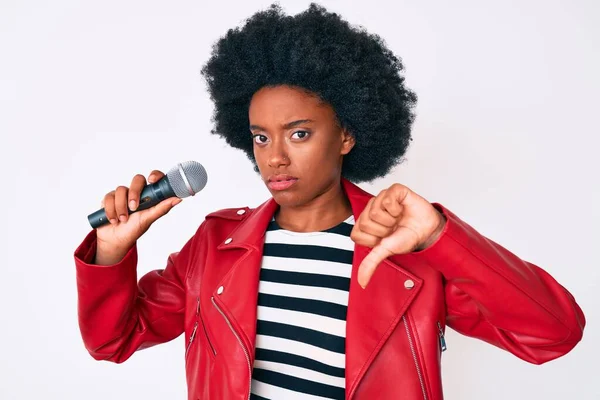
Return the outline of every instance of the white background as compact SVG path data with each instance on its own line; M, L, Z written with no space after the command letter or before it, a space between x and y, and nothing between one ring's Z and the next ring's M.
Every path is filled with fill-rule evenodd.
M129 185L132 175L158 169L167 170L180 161L199 160L209 172L209 184L199 195L180 204L140 239L140 274L164 266L168 253L179 250L210 211L226 207L257 206L270 196L244 155L210 133L212 106L199 71L209 55L212 42L253 13L270 5L269 1L52 1L0 0L0 160L2 171L0 304L2 315L0 331L0 399L182 399L186 397L183 338L140 352L121 365L95 361L86 353L78 332L73 251L90 229L85 216L99 208L103 195L120 184ZM450 331L442 367L446 399L600 399L598 376L600 236L599 134L600 4L594 1L360 1L322 1L323 6L383 37L391 49L404 59L407 83L419 96L413 143L405 162L386 178L361 186L375 194L396 181L405 184L431 201L441 202L485 235L547 270L573 293L589 319L583 340L569 355L542 366L529 365L506 352ZM308 7L308 1L281 1L285 10L292 15Z

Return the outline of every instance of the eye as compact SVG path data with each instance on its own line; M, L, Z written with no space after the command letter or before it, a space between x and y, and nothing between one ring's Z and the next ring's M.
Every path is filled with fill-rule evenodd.
M252 136L255 143L260 144L265 144L268 139L265 135L257 134Z
M307 131L297 131L292 134L292 136L298 134L298 139L304 139L310 135L311 134Z

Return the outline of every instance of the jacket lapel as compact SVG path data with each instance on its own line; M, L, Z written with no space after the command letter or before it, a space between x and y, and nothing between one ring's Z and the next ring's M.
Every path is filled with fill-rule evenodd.
M240 335L249 354L251 363L253 361L256 330L258 287L259 282L265 232L278 206L272 198L259 206L245 218L229 236L232 240L228 244L222 243L216 248L223 253L223 263L232 266L214 290L213 296L227 314L229 320ZM225 288L220 295L218 291L221 286Z
M360 286L357 279L358 269L362 261L371 249L355 243L346 327L346 392L348 398L352 395L364 375L387 339L391 334L406 310L422 287L422 280L407 271L389 259L384 260L380 265L365 289ZM346 180L342 180L343 186L348 196L356 219L361 214L372 195Z

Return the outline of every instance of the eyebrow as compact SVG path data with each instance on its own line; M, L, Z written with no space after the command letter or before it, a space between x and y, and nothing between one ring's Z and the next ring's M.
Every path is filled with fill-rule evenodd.
M286 123L287 124L282 125L282 128L287 129L289 129L297 126L303 124L307 123L314 122L313 120L309 119L300 119L302 120L298 120ZM252 130L258 130L265 131L266 129L258 125L250 125L249 129Z

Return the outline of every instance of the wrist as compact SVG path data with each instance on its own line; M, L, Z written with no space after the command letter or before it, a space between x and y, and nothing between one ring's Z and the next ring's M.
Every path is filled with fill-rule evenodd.
M98 265L112 265L116 264L122 260L129 251L132 246L127 248L114 246L97 240L96 254L92 263Z
M419 245L415 251L421 251L426 249L435 243L439 238L444 230L445 225L447 221L446 216L440 212L436 208L436 212L439 218L436 228L426 241Z

